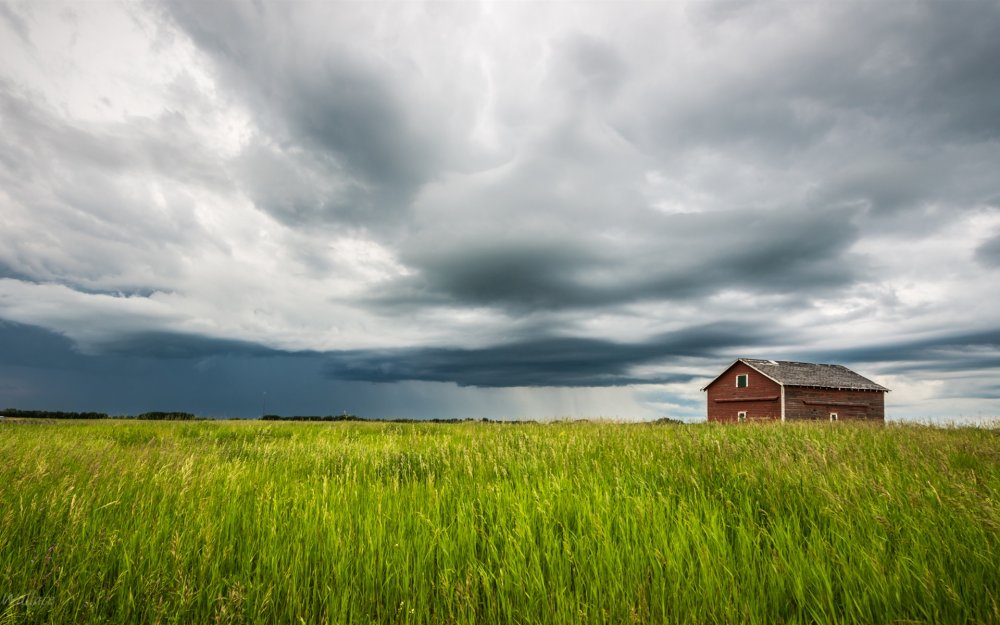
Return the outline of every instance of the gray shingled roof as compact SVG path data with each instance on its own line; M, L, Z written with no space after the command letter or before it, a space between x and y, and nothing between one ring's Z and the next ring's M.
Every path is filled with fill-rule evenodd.
M740 358L739 360L763 374L786 386L802 386L828 388L887 391L890 390L852 371L841 365L808 363Z

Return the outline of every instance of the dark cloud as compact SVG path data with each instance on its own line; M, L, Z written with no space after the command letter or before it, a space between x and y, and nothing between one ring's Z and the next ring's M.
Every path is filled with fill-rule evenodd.
M7 278L27 282L34 282L34 279L30 275L15 267L11 264L0 261L0 279Z
M345 353L324 354L283 352L250 345L229 343L181 335L133 338L113 347L110 353L82 353L64 336L33 326L0 321L0 408L14 407L27 409L101 411L116 414L135 414L152 410L187 411L208 417L257 417L264 411L288 415L299 414L326 415L347 412L368 417L451 418L484 417L497 418L536 418L548 415L598 416L594 406L554 414L543 404L527 411L524 404L498 388L472 392L450 384L406 382L371 384L389 381L385 375L331 375L331 363L356 362L357 369L369 366L375 356ZM578 352L580 356L596 354L595 345ZM619 406L612 414L627 415L628 406ZM683 338L675 343L686 350ZM570 359L570 354L563 350L561 357Z
M906 141L942 138L941 132L958 140L978 140L996 137L1000 127L996 114L988 113L1000 90L994 60L1000 53L1000 44L993 35L1000 24L1000 7L993 0L973 0L956 5L915 1L891 4L848 4L823 6L823 27L816 29L808 16L818 5L802 5L791 11L786 3L705 3L689 13L704 32L721 37L737 31L763 44L756 54L765 62L721 68L719 74L706 78L706 85L715 96L714 107L703 111L708 120L715 114L736 113L759 106L786 114L767 118L786 122L776 127L800 123L804 113L793 108L809 101L828 113L865 116L878 122L877 133L886 132ZM776 125L749 123L740 125L762 140ZM764 27L777 23L786 26L771 44L763 40L776 37ZM821 141L835 125L823 125L811 139ZM741 106L728 106L737 100ZM786 46L795 47L790 55Z
M1000 41L993 35L1000 26L1000 4L986 0L951 5L933 2L803 5L792 8L785 3L701 3L686 10L699 35L738 58L752 48L754 61L720 63L705 73L699 60L673 59L663 81L646 83L630 97L637 103L613 113L615 127L643 150L663 160L668 171L696 155L721 152L733 155L733 164L766 181L766 195L789 193L805 205L862 206L870 211L871 226L884 232L926 236L952 223L956 211L967 211L997 191L994 176L982 167L982 146L1000 136L1000 119L994 102L1000 101L1000 84L994 60L1000 56ZM740 194L749 198L756 188L749 184ZM810 21L822 13L822 28ZM790 170L799 172L792 181L783 174Z
M1000 234L997 234L980 245L975 251L975 259L985 266L993 268L1000 267Z
M172 0L162 3L165 13L212 59L222 80L249 102L264 132L295 148L271 147L269 155L253 144L244 159L246 178L251 194L259 207L287 223L326 221L372 227L399 219L419 185L429 178L437 160L435 136L414 117L406 89L392 79L414 67L394 67L362 49L339 44L337 34L346 22L358 19L359 8L343 5L322 19L328 23L307 24L296 20L297 10L290 5L265 5L240 2L213 2L211 6L184 0ZM303 190L288 189L285 195L272 174L263 185L255 175L265 167L260 159L268 159L296 176L317 164L328 196L299 203Z
M775 294L835 291L858 280L866 272L865 260L847 253L859 234L854 224L854 210L806 212L749 210L647 218L645 230L618 241L605 241L596 236L561 237L556 233L548 234L524 232L510 238L493 238L486 231L432 244L410 245L403 258L421 273L402 279L375 300L384 305L413 305L415 301L446 302L467 305L496 305L519 309L550 309L610 306L645 300L688 300L726 289ZM710 232L708 245L702 240Z
M284 223L312 225L323 224L332 220L345 220L360 224L366 222L371 208L364 185L347 176L336 159L323 153L292 146L284 147L263 141L259 141L246 147L237 161L237 170L245 182L245 189L256 205Z
M71 339L35 326L0 320L0 343L3 347L2 364L20 366L32 366L50 368L78 368L86 359L74 349Z
M1000 329L987 329L973 332L948 333L928 338L901 340L873 345L862 345L846 349L804 353L805 358L820 359L825 362L871 363L890 363L892 371L932 370L941 372L986 369L1000 367Z
M591 338L541 338L472 349L450 348L430 348L317 352L287 352L248 342L168 332L130 334L89 345L85 353L78 350L71 340L33 326L0 322L0 331L7 345L6 364L41 366L81 367L88 363L115 361L123 364L132 359L199 362L230 359L270 359L322 362L325 375L334 380L385 383L407 381L453 382L461 386L496 387L523 386L612 386L641 383L685 383L699 376L691 374L660 373L636 375L633 368L681 358L710 358L742 348L761 346L774 339L772 331L740 322L721 322L674 331L640 343L623 343Z
M55 410L93 410L119 414L135 414L152 410L188 411L207 416L252 417L260 414L264 392L269 391L269 405L276 410L332 413L330 385L319 374L319 362L303 357L286 357L260 349L243 350L211 340L199 347L197 337L174 336L171 341L177 348L165 348L159 340L133 341L128 349L117 345L115 353L83 353L67 338L34 326L0 321L0 345L4 346L0 364L0 409L10 407Z
M736 322L719 323L669 333L641 343L627 344L598 339L576 338L547 338L475 349L433 348L341 352L326 355L326 373L334 379L376 382L395 382L407 380L455 382L461 386L495 387L582 386L595 387L645 383L670 383L687 382L697 377L689 374L663 373L638 375L633 372L634 367L685 357L709 357L741 347L761 345L771 338L765 330Z
M921 5L924 14L919 37L913 37L908 41L920 51L910 66L910 84L915 85L918 95L927 97L922 103L917 97L905 102L916 107L927 107L928 117L942 119L942 128L974 141L1000 139L1000 119L997 115L996 103L1000 98L1000 85L995 60L1000 54L1000 42L995 34L1000 25L1000 4L990 0L962 2L954 7L933 3Z
M89 347L101 354L117 356L129 356L164 359L194 359L223 356L258 357L288 355L288 353L266 347L246 341L222 339L213 337L181 334L168 332L144 332L135 334L128 334L93 344Z

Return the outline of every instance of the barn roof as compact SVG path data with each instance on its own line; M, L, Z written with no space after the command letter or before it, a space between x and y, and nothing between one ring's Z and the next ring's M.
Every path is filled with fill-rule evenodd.
M870 380L841 365L823 364L743 358L739 358L736 362L742 362L769 378L785 386L800 386L839 389L889 391L889 389Z

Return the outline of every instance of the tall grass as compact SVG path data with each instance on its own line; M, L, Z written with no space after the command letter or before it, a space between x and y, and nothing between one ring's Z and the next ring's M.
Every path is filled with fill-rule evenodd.
M989 430L829 425L739 427L590 424L515 425L183 423L0 424L0 623L32 623L1000 623L1000 433Z

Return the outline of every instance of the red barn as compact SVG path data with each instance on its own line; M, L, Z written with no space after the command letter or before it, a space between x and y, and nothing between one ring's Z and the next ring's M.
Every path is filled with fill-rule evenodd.
M840 365L820 364L740 358L702 389L707 392L707 416L709 421L732 422L771 420L777 421L808 420L871 420L884 421L884 396L888 389Z

